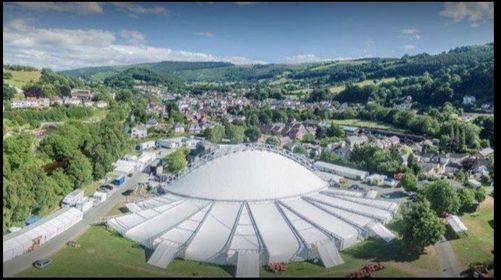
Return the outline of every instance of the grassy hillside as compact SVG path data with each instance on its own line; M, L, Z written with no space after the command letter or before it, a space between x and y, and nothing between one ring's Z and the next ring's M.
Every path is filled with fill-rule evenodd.
M20 88L31 81L35 82L39 80L41 76L41 72L39 71L18 71L8 70L4 69L3 72L6 73L10 73L13 77L9 79L4 79L5 83L11 86L14 86Z

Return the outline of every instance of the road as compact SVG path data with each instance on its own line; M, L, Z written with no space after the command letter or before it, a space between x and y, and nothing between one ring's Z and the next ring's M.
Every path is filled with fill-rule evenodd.
M99 217L106 215L123 196L122 193L127 190L132 189L140 182L146 181L148 177L146 174L139 172L135 172L132 177L127 180L125 184L121 187L106 200L84 214L83 220L78 223L66 231L49 241L33 252L19 256L9 261L3 263L3 277L11 277L31 266L33 262L39 259L50 257L50 256L64 247L68 241L73 240L88 229L90 225L96 221Z
M458 261L451 245L449 241L447 241L442 235L442 239L435 244L434 246L436 250L438 257L440 266L442 271L442 275L445 277L460 277L461 269Z

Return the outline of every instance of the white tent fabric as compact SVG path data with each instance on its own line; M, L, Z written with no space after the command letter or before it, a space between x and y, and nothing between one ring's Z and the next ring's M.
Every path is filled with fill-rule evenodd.
M40 245L45 243L65 231L83 219L83 212L75 208L71 207L72 208L64 208L57 211L53 214L46 217L35 223L20 230L7 235L3 237L3 262L10 260L29 251L35 240L40 239Z
M137 166L137 164L135 161L119 160L115 163L116 168L113 170L118 173L128 174L133 172Z
M186 257L190 259L201 261L219 263L225 263L226 256L223 257L220 255L223 248L229 241L240 209L243 205L240 203L234 203L216 202L196 235L186 250Z
M330 241L327 242L319 243L318 243L314 245L316 249L324 267L328 268L339 265L344 263L344 261L340 255L338 250L334 242Z
M329 196L321 194L315 194L310 197L320 202L325 203L334 207L354 212L365 216L372 217L376 218L384 222L388 222L392 218L392 214L390 212L380 209L372 207L366 205L353 202L337 197Z
M238 252L245 251L259 251L260 247L259 237L258 237L247 207L243 207L242 211L239 218L235 232L232 239L228 253L227 259L231 259L233 255Z
M174 258L178 250L178 248L173 246L167 242L162 242L157 245L157 246L154 252L151 256L148 261L149 264L162 268L166 268L168 265Z
M294 213L301 213L302 218L311 223L335 236L340 242L341 249L347 248L356 243L358 235L358 231L353 226L338 218L302 199L293 199L281 202L290 208Z
M260 266L259 257L259 253L256 251L238 251L237 259L237 264L236 277L259 277L259 270Z
M363 197L364 193L332 188L312 171L311 164L288 154L267 149L254 150L248 146L241 149L230 146L205 155L191 163L190 168L164 187L166 194L126 205L134 212L108 220L107 224L126 237L158 251L149 262L164 268L173 257L225 265L237 265L237 275L257 275L260 266L267 263L300 261L320 257L327 266L343 263L338 251L349 247L368 236L375 234L387 239L389 235L380 223L389 221L398 204L388 201Z
M372 223L374 224L369 224L367 227L372 233L378 236L387 242L389 242L397 237L394 234L383 225L380 223Z
M142 209L134 203L128 203L127 202L126 207L130 212L135 213L141 211Z
M326 188L328 184L302 165L286 157L267 151L242 151L229 154L212 160L209 164L205 164L192 171L189 176L185 176L165 189L169 192L190 197L220 200L241 201L268 200L301 195Z
M456 233L467 231L467 227L464 224L459 218L458 216L454 215L449 215L446 219L448 223Z
M398 203L379 199L362 198L358 198L342 195L336 195L337 197L354 202L385 210L390 212L395 213L398 211Z
M326 193L334 195L342 195L356 197L363 197L363 193L357 191L353 191L338 189L334 188L330 188L326 190L321 193Z
M300 248L300 244L294 234L290 229L288 224L282 217L274 203L263 203L257 204L258 203L249 205L260 233L269 255L269 262L288 262L293 259Z
M365 196L366 198L373 199L377 197L378 191L374 190L371 190L367 192Z

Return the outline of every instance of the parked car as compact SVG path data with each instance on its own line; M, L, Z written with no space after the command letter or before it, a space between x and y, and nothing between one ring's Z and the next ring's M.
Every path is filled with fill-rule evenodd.
M52 259L39 259L41 260L36 260L33 264L34 267L38 269L42 269L46 267L52 263Z
M383 198L391 198L391 193L385 193L380 196Z
M127 190L122 193L122 194L126 196L131 195L129 194L133 193L133 190Z
M113 186L109 185L103 185L99 187L99 191L100 191L107 193L112 192L114 188Z
M347 189L352 190L362 190L362 188L357 184L351 186Z

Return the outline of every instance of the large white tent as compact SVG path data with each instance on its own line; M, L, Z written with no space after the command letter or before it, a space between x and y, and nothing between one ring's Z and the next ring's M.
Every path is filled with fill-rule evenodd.
M392 234L384 226L392 217L398 205L388 201L365 198L363 193L330 188L328 183L315 174L314 166L307 160L285 151L265 145L235 145L225 147L204 155L194 162L181 174L164 187L165 194L127 205L132 213L110 219L106 223L124 236L156 251L148 263L165 268L174 257L218 264L237 265L237 276L255 276L259 265L276 262L288 262L319 258L326 267L343 263L338 251L343 250L370 236L378 236L387 241L392 240Z

